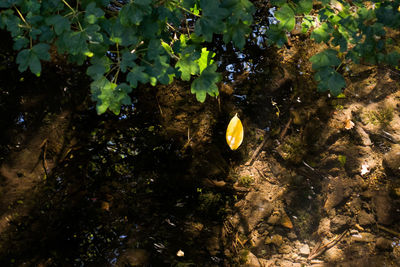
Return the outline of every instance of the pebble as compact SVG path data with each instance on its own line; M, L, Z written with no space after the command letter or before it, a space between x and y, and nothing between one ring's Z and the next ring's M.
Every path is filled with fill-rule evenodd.
M250 267L261 267L261 265L258 259L253 253L249 252L247 256L247 260L245 265L243 266Z
M310 249L308 245L306 244L302 245L299 249L299 254L304 256L308 256L310 253Z
M387 225L391 224L393 222L392 205L392 201L390 197L389 198L390 193L386 191L386 192L381 191L380 190L379 195L375 195L373 198L373 202L377 218L378 223L382 224Z
M328 262L337 262L341 260L344 256L344 254L342 250L336 247L331 247L333 248L328 249L325 253L326 258Z
M298 238L297 237L296 233L292 232L289 232L287 235L287 236L290 240L294 240Z
M376 241L376 247L381 250L386 250L384 251L392 250L392 241L383 237L378 237Z
M334 232L342 232L347 226L350 219L349 217L342 215L336 215L331 221L331 231Z
M272 237L268 237L265 241L265 244L273 244L278 247L280 247L282 245L283 241L283 237L280 235L273 235Z
M287 254L291 252L293 249L291 246L287 245L284 245L280 247L278 251L279 251L279 253L283 254Z
M150 253L143 249L129 249L122 253L118 259L116 266L123 266L127 265L132 266L143 266L147 265L150 257Z
M366 232L362 232L356 235L352 235L351 240L355 242L373 242L375 240L375 236L373 234Z
M400 171L400 145L397 145L397 144L393 146L390 152L389 152L384 155L382 163L385 170L389 175L395 175L399 173Z
M373 214L369 213L368 214L365 210L361 210L357 217L359 225L367 225L375 223L375 219Z

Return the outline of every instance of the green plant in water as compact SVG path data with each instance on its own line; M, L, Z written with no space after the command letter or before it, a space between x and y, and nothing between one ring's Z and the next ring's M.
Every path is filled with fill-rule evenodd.
M50 61L60 55L67 57L69 62L87 66L87 75L92 79L91 88L92 100L97 103L97 113L101 114L109 110L116 114L120 113L121 105L132 105L129 93L140 84L169 84L176 78L186 81L191 81L191 91L200 102L204 102L207 95L218 96L217 83L223 78L217 71L217 63L213 60L215 53L207 49L207 43L211 42L215 34L221 35L225 44L232 44L239 49L244 49L246 38L251 30L255 8L249 0L167 0L163 1L145 0L125 0L121 1L101 0L66 0L54 1L6 0L0 2L0 29L9 31L14 41L14 48L18 53L16 60L21 72L28 70L38 76L42 73L42 61Z
M238 179L238 183L243 186L246 187L250 187L250 185L254 183L254 177L253 177L249 175L245 175L247 176L242 176Z
M18 53L16 61L21 72L28 70L38 76L41 74L43 62L57 58L66 57L69 62L88 67L86 72L92 81L90 85L92 100L96 102L97 113L101 114L109 110L116 114L120 113L121 105L132 105L129 94L140 84L170 84L175 78L191 82L191 91L200 102L204 102L208 95L214 97L219 94L217 85L223 77L217 71L218 64L214 60L215 52L207 50L215 35L220 36L225 44L232 44L239 49L244 49L247 36L251 33L251 27L256 9L249 0L127 0L120 1L102 0L63 0L59 1L5 0L0 2L0 29L8 31L14 41L13 47ZM268 25L267 36L269 44L281 47L288 42L287 36L298 25L305 37L309 37L317 43L324 43L328 48L310 57L318 86L318 91L324 92L328 91L336 97L346 85L345 79L340 72L343 65L348 63L389 64L398 68L400 57L397 42L385 33L392 28L396 31L400 28L399 1L323 0L319 1L307 0L272 0L267 2L268 7L276 7L275 17L278 22Z
M301 161L306 153L304 143L299 136L290 136L281 147L281 156L286 160L293 161L291 162L297 163L301 162Z
M344 167L344 166L346 162L346 156L344 155L338 155L338 159L342 167Z
M373 124L374 125L379 125L385 127L387 127L393 119L394 114L393 113L393 108L391 107L385 107L381 108L377 108L379 109L376 111L371 111L367 112L366 116L368 122Z
M239 262L241 265L246 264L247 260L248 260L249 250L245 249L242 249L239 253Z
M351 1L339 0L323 0L319 1L307 0L271 0L271 4L277 7L275 17L280 23L270 25L267 31L268 43L281 47L288 41L287 34L294 30L297 23L301 20L301 30L302 34L312 33L308 36L317 43L324 43L328 48L310 57L312 68L315 72L315 79L318 83L318 91L322 92L329 91L333 96L338 96L346 85L345 79L340 73L341 65L350 63L387 64L395 67L399 66L400 55L397 43L385 33L390 29L399 30L400 23L399 1L367 1L355 0Z

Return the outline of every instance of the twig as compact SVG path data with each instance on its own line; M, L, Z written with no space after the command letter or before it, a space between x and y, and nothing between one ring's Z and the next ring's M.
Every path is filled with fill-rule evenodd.
M341 235L337 236L326 244L321 246L321 243L315 247L308 257L308 258L306 259L311 260L319 256L325 252L327 250L331 248L335 245L345 236L348 231L348 229L347 228Z
M266 142L267 138L267 134L264 134L262 143L259 145L253 153L252 157L244 164L247 166L248 166L252 165L254 161L258 155L260 151L264 146Z
M379 230L380 229L383 230L396 236L400 238L400 233L393 230L387 228L383 226L378 224L377 226Z
M278 184L276 183L278 182L274 181L263 174L262 171L261 172L258 168L254 167L260 176L266 180L268 182L272 184Z
M41 143L40 147L42 150L42 155L43 159L42 160L43 168L45 173L46 179L48 178L48 174L47 169L48 167L46 159L46 155L47 149L48 140L47 138Z
M290 118L288 122L286 124L279 137L279 140L282 140L285 135L286 135L287 131L291 124L292 120L292 118Z
M391 134L384 130L382 130L382 134L379 135L393 143L397 144L399 143Z
M325 175L319 171L312 167L304 161L303 162L304 166L305 166L309 169L314 173L323 178L327 178L329 177Z
M156 95L156 99L158 106L158 107L160 111L161 116L164 117L164 115L161 107L158 100L158 98Z

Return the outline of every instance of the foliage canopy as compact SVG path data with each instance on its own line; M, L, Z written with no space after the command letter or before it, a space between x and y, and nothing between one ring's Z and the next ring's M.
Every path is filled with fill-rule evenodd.
M191 82L191 92L195 94L198 101L203 102L207 95L218 96L217 83L221 81L221 76L217 71L217 63L213 60L215 53L206 49L206 44L212 41L215 34L221 35L226 44L231 43L239 49L244 49L247 35L251 32L255 7L249 0L77 0L46 0L42 1L24 0L2 0L0 4L0 28L9 31L14 41L14 49L18 51L16 60L20 71L28 70L39 76L42 71L42 61L50 61L55 54L66 55L69 61L81 65L88 65L87 73L92 79L91 88L92 98L97 104L97 111L100 115L108 109L119 115L121 105L131 105L129 93L141 83L155 85L159 83L168 84L176 78ZM340 72L340 67L349 62L377 64L385 63L397 66L400 58L399 48L394 39L389 37L388 31L400 28L399 1L361 1L323 0L318 3L312 0L273 0L267 5L277 8L274 15L277 23L269 24L267 32L268 43L280 48L288 42L287 35L297 27L301 27L301 32L319 43L325 43L329 48L311 57L319 92L328 90L334 95L338 95L345 86L345 81Z

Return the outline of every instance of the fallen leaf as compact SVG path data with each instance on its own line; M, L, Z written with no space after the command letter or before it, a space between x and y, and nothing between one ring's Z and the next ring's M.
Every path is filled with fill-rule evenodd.
M178 258L179 257L183 257L184 256L184 252L181 250L180 249L177 253Z
M288 215L284 212L282 215L281 220L281 225L287 228L292 229L293 227L293 225Z
M363 163L361 167L361 176L362 176L370 172L369 167L370 166L366 163Z
M101 205L101 209L107 211L109 211L110 207L110 204L108 202L104 201L102 201Z
M354 125L354 121L353 123L350 119L347 119L345 122L345 126L344 126L346 130L349 130L353 128L355 124Z
M243 126L240 120L237 115L236 113L235 115L230 121L227 128L226 133L226 141L229 146L232 150L236 150L241 144L243 140L243 136L244 134L243 130Z

